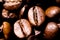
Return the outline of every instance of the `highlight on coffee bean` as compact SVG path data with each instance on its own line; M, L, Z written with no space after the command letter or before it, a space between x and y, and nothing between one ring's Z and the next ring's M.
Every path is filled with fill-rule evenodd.
M0 2L3 2L3 0L0 0Z
M0 32L4 31L3 30L2 31L3 27L1 24L0 28Z
M37 35L41 34L41 31L39 31L35 29L34 30L35 35Z

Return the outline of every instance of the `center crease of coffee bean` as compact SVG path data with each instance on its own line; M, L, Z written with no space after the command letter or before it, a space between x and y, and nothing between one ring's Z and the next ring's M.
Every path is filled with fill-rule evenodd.
M21 19L20 22L18 22L22 31L23 35L26 36L26 34L24 32L23 28L23 24L21 23Z
M38 25L37 14L37 9L36 11L35 7L33 7L33 17L36 25Z

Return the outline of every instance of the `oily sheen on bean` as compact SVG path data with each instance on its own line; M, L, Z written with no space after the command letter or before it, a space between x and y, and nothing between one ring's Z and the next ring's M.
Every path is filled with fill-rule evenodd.
M11 27L10 23L6 22L3 22L2 27L3 25L3 33L6 40L8 39L11 31Z
M47 8L45 12L46 16L49 16L47 17L51 18L58 14L59 12L60 14L60 8L57 6L52 6L48 8Z

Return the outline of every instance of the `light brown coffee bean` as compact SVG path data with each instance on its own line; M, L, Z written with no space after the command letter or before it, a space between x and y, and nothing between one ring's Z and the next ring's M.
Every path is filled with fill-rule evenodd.
M49 22L46 27L44 33L44 38L49 39L53 39L54 37L55 36L56 36L58 29L58 27L56 23L54 22Z
M60 12L60 8L56 6L52 6L48 8L47 8L45 12L46 16L48 16L50 18L54 17L56 15Z
M5 1L4 5L3 5L5 9L12 10L19 8L22 3L22 0L3 0Z
M33 6L35 7L31 7L28 12L28 18L31 24L33 24L35 26L39 26L43 23L45 19L44 12L45 11L41 10L43 9L37 6Z
M10 23L6 22L3 22L2 27L3 25L3 32L5 39L8 39L11 31L11 27Z
M17 21L16 21L14 25L14 32L17 37L22 38L28 37L31 33L32 30L31 27L30 23L25 19L21 19Z
M16 13L9 13L9 11L5 9L3 9L2 12L2 17L5 18L15 18L18 17L14 14Z

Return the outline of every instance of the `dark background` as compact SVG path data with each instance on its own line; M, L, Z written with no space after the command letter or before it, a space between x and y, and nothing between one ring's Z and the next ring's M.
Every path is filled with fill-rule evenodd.
M23 0L22 4L21 5L17 10L13 10L12 12L15 12L18 17L16 18L12 18L6 19L8 18L3 18L1 14L2 14L2 10L4 7L3 6L4 2L0 2L0 27L4 21L6 21L10 23L12 28L9 39L7 40L19 40L18 36L17 38L13 31L13 26L15 22L19 19L20 19L19 16L19 12L24 5L28 5L28 8L27 6L25 10L22 18L24 18L28 20L27 14L30 7L38 5L39 6L45 11L48 7L52 6L56 6L60 7L59 3L58 3L54 0L32 0L26 1L28 0ZM42 24L40 28L36 28L34 29L40 30L43 32L39 35L36 37L40 40L47 40L43 38L43 33L46 26L48 22L53 22L51 21L58 23L60 23L60 19L59 21L60 17L60 14L56 15L56 16L52 18L48 18L46 15L44 23ZM59 31L56 37L55 36L53 40L60 40L59 36L60 38L60 31ZM0 33L0 38L4 38L3 32ZM34 30L32 31L32 35L34 35ZM26 38L22 39L20 40L25 40ZM33 29L35 28L31 28ZM42 27L43 26L45 27ZM60 29L59 28L59 30L60 30Z

